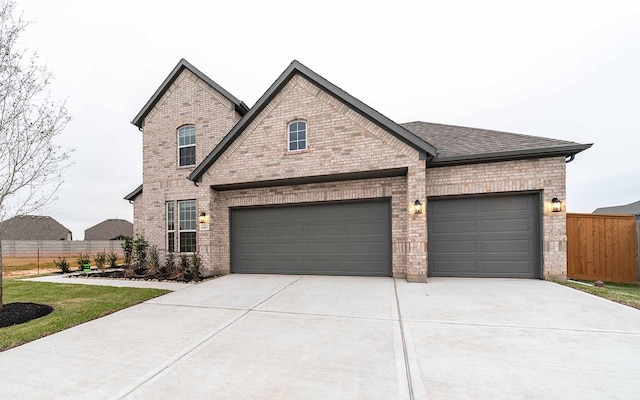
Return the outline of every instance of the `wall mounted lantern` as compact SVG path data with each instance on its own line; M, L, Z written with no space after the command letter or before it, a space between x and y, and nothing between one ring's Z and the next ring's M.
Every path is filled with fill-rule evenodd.
M199 215L199 222L202 224L206 223L206 214L205 212L201 212Z
M552 206L552 212L558 212L562 211L562 201L556 197L555 197L551 200Z
M422 212L422 203L418 199L414 202L413 207L414 214L421 214Z

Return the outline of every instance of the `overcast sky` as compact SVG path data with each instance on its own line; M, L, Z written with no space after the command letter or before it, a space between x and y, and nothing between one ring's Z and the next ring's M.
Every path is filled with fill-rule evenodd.
M418 120L507 131L595 144L567 166L567 207L569 212L590 212L597 207L624 204L640 200L640 1L601 1L359 1L154 1L18 0L18 7L32 23L21 39L25 46L35 51L54 74L53 97L65 100L73 119L62 136L62 145L75 148L57 203L45 211L72 231L75 239L82 239L85 229L108 218L132 219L132 206L122 198L141 183L141 133L130 122L182 57L251 107L294 58L398 123Z

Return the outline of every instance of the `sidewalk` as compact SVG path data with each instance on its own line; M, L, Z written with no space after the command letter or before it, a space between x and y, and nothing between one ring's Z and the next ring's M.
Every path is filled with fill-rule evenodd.
M196 285L192 283L164 282L127 280L123 279L82 278L74 277L70 274L66 274L62 275L54 275L22 279L28 281L58 283L91 285L106 286L123 287L146 288L164 289L174 291L178 291Z

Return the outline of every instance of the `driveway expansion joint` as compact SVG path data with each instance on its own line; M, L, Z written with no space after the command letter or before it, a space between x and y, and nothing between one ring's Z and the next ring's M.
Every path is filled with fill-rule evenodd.
M468 323L445 321L422 320L416 319L404 319L405 322L418 323L461 326L482 327L496 328L515 329L522 329L546 331L569 332L591 333L602 334L635 335L640 335L640 331L619 331L607 330L585 329L565 328L543 327L536 326L514 325L489 324L483 323Z

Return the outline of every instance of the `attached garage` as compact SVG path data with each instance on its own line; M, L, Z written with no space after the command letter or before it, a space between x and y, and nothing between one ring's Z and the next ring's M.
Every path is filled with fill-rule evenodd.
M428 200L428 276L467 277L532 278L541 278L540 193L535 193L481 196L468 196L452 198L436 198Z
M391 276L391 226L390 199L354 202L339 202L271 207L240 208L232 209L230 217L231 243L231 272L240 273L303 274L367 276Z

